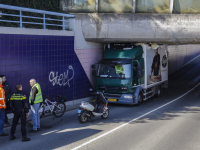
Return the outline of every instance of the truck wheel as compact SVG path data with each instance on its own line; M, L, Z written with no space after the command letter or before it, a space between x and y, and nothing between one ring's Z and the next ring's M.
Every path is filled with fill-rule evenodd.
M136 105L138 106L142 104L143 102L143 96L141 91L138 96L138 101Z

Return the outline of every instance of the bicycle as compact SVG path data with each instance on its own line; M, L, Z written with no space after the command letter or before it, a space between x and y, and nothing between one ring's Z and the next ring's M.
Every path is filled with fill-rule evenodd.
M62 96L57 96L57 101L55 101L55 99L48 96L47 95L44 101L40 107L39 108L39 112L40 118L41 118L47 114L48 113L53 113L53 115L57 118L61 117L65 112L66 110L66 106L65 101L66 103L66 98ZM46 106L50 109L48 110L45 111L45 108Z

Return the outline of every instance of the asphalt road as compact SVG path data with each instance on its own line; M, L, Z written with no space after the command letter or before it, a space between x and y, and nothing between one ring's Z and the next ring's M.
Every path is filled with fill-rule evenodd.
M28 133L28 137L32 138L30 142L21 142L20 127L19 125L16 132L17 139L13 141L9 141L9 137L0 137L0 149L5 150L23 150L27 149L32 150L44 150L55 149L66 150L75 149L79 146L79 150L150 150L200 150L200 85L196 87L200 82L200 60L197 60L188 66L182 69L170 77L169 84L169 88L162 91L162 95L159 97L154 97L146 101L143 105L139 106L116 105L112 104L109 105L110 113L110 117L104 120L99 117L93 118L94 122L89 121L84 124L79 123L77 116L77 110L66 112L62 118L55 119L52 117L45 118L41 120L41 130L37 133ZM9 133L10 126L3 131ZM27 124L27 129L28 131L32 128Z

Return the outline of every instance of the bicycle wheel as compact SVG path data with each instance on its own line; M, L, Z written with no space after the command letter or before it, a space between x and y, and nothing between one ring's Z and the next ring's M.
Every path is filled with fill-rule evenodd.
M58 102L55 106L53 111L53 115L57 118L61 117L65 112L66 111L66 107L65 103L61 102Z
M45 114L45 107L43 106L39 108L39 115L41 119Z

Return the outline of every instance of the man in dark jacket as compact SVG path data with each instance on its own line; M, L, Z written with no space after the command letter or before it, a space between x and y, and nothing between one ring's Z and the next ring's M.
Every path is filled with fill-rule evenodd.
M10 140L14 140L16 137L14 136L17 124L18 124L19 118L21 121L21 125L22 139L23 143L25 141L30 141L30 138L27 138L26 135L26 116L27 118L29 114L28 103L26 103L26 97L22 92L22 85L18 84L14 87L16 88L16 92L14 93L10 99L11 101L11 106L14 116L12 125L10 133Z
M6 79L5 75L0 75L0 76L3 80L3 84L2 85L5 92L6 107L6 110L10 110L11 108L10 109L10 104L11 90L9 83L6 81ZM4 123L9 125L7 114L6 112L5 114L5 122Z
M160 55L158 53L158 49L156 49L156 53L153 59L153 62L152 63L150 76L151 76L153 71L154 75L155 76L159 76L159 73L161 75L160 61Z

